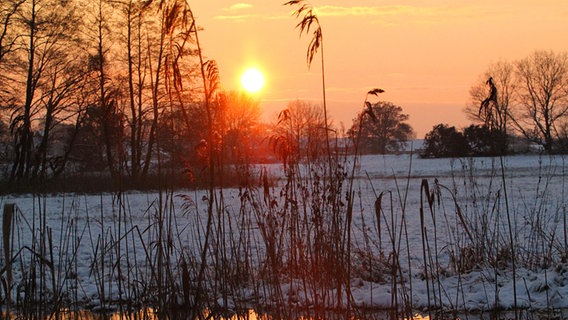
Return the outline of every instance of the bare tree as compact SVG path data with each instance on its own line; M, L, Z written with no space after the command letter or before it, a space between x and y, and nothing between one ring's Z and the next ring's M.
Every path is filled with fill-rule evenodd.
M19 36L17 29L15 26L15 19L18 15L18 11L25 0L5 0L0 2L0 72L0 107L4 108L14 103L14 98L6 87L9 87L10 78L6 76L12 67L6 63L6 58L12 53ZM6 121L5 116L3 113L0 117L0 121Z
M553 152L555 141L558 137L559 128L568 112L568 53L555 53L551 51L536 51L528 57L519 61L515 65L515 74L517 78L517 91L516 100L518 107L517 115L513 119L516 127L525 137L534 142L542 145L546 152Z
M189 70L183 68L184 58L192 56L190 48L191 41L195 35L196 26L189 4L184 0L162 0L154 4L156 11L159 15L156 33L157 37L148 43L148 54L151 94L152 120L148 140L148 147L142 171L142 176L147 174L152 155L152 148L159 148L158 126L160 116L165 110L166 106L183 108L183 116L187 116L184 108L184 104L186 96L184 83L187 79L182 71ZM160 163L160 152L155 152L157 157Z
M286 108L279 115L278 122L273 126L271 138L271 144L279 156L286 163L296 163L304 159L315 160L322 155L326 154L325 148L326 138L322 129L326 127L323 111L318 106L306 101L297 100L289 103Z
M501 143L501 150L506 151L508 143L507 136L511 125L509 124L512 102L516 85L514 75L514 64L505 61L501 61L490 65L479 81L470 88L470 100L467 105L465 111L468 116L474 121L478 121L485 125L492 131L498 131L500 136L504 139Z
M5 56L10 53L13 49L15 44L18 37L17 33L14 30L13 23L14 25L14 18L18 11L20 7L24 2L26 0L3 0L0 4L0 21L1 25L0 30L0 64L1 64Z
M31 178L47 178L49 173L48 169L52 170L52 174L60 173L63 169L65 165L67 157L64 155L70 150L51 150L53 146L52 132L59 126L64 125L76 118L79 117L78 113L82 112L83 107L81 99L76 99L84 84L84 77L86 71L82 63L81 56L72 54L71 57L64 54L59 54L56 61L50 65L46 74L46 80L40 87L42 94L40 99L42 108L41 116L43 128L40 134L41 138L36 148L32 165ZM61 145L58 147L70 147Z
M254 148L253 141L255 141L255 130L258 126L260 116L259 101L248 94L233 91L222 95L221 104L223 111L223 123L219 126L222 128L224 161L225 163L244 164L251 162L252 150Z
M29 0L22 3L18 12L18 31L21 35L18 42L14 44L18 47L18 54L10 68L10 75L14 110L12 114L11 127L15 141L15 157L10 176L11 180L17 180L31 178L37 163L37 152L33 137L38 128L32 127L33 122L43 118L47 115L53 118L56 107L60 106L64 95L72 91L59 91L53 96L54 90L60 90L73 77L65 76L60 77L60 70L67 69L68 61L74 55L67 53L77 47L74 35L79 25L73 1L64 2L49 0ZM43 135L50 130L49 126L43 128ZM19 98L22 91L23 99Z
M145 153L150 152L150 149L144 150L144 143L146 131L144 125L147 112L144 101L143 94L146 82L146 70L147 59L146 50L144 47L144 18L149 12L149 6L142 2L129 0L122 4L126 25L126 33L125 42L126 42L128 94L128 105L130 112L127 113L130 138L130 175L133 180L137 180L141 173L143 166L142 158Z
M172 128L180 123L187 123L187 105L192 99L189 92L193 89L190 85L195 68L191 60L195 55L190 46L194 44L192 30L194 23L188 3L183 0L140 1L126 0L109 2L121 12L120 16L115 15L120 32L114 32L120 40L121 46L113 54L119 58L113 67L114 75L112 82L120 88L117 106L124 118L124 144L129 149L122 152L123 157L114 161L120 160L121 167L132 180L136 181L148 175L152 161L157 157L162 157L165 153L156 151L171 142L164 140L172 137L169 133L183 130ZM181 115L186 121L174 121L172 114Z
M515 89L514 68L513 64L505 61L501 61L496 63L491 64L476 83L470 89L470 99L465 111L471 119L479 121L485 124L491 123L496 128L504 131L507 130L507 117Z
M101 111L96 113L99 117L100 124L102 128L102 138L104 145L107 167L112 177L117 177L119 171L117 158L120 152L120 138L116 136L116 130L113 130L113 120L114 116L118 111L118 101L120 97L118 89L113 84L113 80L111 76L112 68L110 64L112 60L110 51L112 46L109 16L111 16L110 8L106 0L99 0L92 3L93 20L90 24L91 32L90 42L94 53L90 55L89 65L95 85L92 103Z

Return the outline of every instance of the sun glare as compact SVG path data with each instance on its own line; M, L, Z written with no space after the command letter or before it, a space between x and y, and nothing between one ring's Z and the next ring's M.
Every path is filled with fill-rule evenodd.
M249 68L242 74L241 81L242 86L247 92L251 93L255 93L261 90L264 85L265 79L262 73L258 69L254 68Z

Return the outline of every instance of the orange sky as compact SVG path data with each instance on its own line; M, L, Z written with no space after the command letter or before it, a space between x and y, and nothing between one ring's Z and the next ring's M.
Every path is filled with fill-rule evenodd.
M568 44L568 0L420 0L398 1L313 0L309 2L316 8L323 32L328 110L335 123L349 128L355 115L361 110L366 92L375 87L384 89L381 99L400 105L410 116L409 121L421 139L435 124L446 123L460 128L469 123L462 111L469 98L469 89L491 63L500 60L513 61L525 57L536 50L566 51ZM320 56L316 56L310 70L306 63L306 50L311 36L300 36L295 26L298 20L291 15L293 7L283 6L284 0L251 0L242 2L226 0L198 0L190 3L199 25L205 29L200 33L200 41L207 59L217 60L223 85L228 90L241 90L239 79L245 67L255 65L264 72L266 79L265 87L260 95L265 121L271 120L291 100L299 99L322 102Z

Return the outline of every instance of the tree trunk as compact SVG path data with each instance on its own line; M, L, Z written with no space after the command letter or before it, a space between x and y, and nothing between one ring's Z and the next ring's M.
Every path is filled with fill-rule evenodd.
M32 103L35 92L35 88L37 84L37 80L34 75L35 54L36 8L36 1L32 1L30 22L28 22L30 31L28 63L26 82L26 93L22 118L22 124L19 126L16 138L16 155L11 174L11 180L21 180L29 177L30 168L32 161L33 137L33 133L31 129L31 113Z
M132 52L132 1L129 1L127 11L127 43L128 77L129 101L129 105L131 113L130 134L131 151L130 160L130 177L135 181L138 179L140 162L140 146L137 139L138 133L138 129L137 112L135 100L134 81L133 76L134 78L133 64L134 64Z
M98 58L97 65L99 73L99 106L101 109L101 116L103 131L107 164L108 169L112 178L116 178L117 174L115 168L115 161L113 153L113 143L111 135L111 124L110 122L113 118L113 109L107 98L105 59L105 53L103 45L104 40L103 33L104 26L103 25L102 0L99 3L98 35L98 45L97 50Z

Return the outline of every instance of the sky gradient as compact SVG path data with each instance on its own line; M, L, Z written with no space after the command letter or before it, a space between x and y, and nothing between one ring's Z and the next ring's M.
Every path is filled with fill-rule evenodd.
M568 1L534 0L442 0L378 1L314 0L309 2L315 8L322 28L328 108L330 116L339 127L342 123L346 130L352 125L352 120L362 108L366 92L373 88L381 88L386 91L379 98L399 105L410 117L409 121L420 139L439 122L462 128L469 123L463 111L469 99L469 90L491 63L502 60L513 61L526 57L536 50L566 51L568 43ZM282 0L256 0L244 1L216 0L212 1L197 1L191 4L198 23L203 29L199 36L206 58L217 61L223 86L227 90L241 90L239 78L246 67L257 66L264 73L266 80L265 88L259 93L264 121L273 120L278 112L284 109L288 101L300 99L320 104L322 100L321 57L318 52L309 70L306 61L306 50L312 35L300 35L295 26L300 21L291 14L296 7L284 6Z

